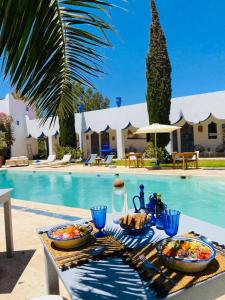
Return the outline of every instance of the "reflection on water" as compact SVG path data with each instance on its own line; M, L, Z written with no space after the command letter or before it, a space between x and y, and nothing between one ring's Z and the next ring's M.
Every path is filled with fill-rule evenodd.
M52 173L40 172L6 171L0 173L0 188L6 188L10 187L14 188L13 197L19 199L76 207L84 208L88 209L95 204L103 204L108 206L108 211L111 211L112 203L112 183L115 178L115 174L100 174L100 177L95 174L84 174ZM223 178L197 177L189 177L185 179L178 177L143 175L125 175L120 175L125 181L125 186L128 193L128 200L129 208L133 208L132 197L138 193L140 184L144 184L145 188L145 201L147 202L150 194L154 192L161 193L163 201L165 201L170 208L175 208L186 214L220 226L225 227L224 217L225 213L224 197L225 193L225 182Z

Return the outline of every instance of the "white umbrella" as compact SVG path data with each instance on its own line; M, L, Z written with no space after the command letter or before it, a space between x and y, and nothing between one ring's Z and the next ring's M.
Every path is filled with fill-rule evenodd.
M177 126L161 124L158 123L154 123L145 127L140 128L134 133L136 134L153 133L155 137L155 149L157 148L156 137L157 137L157 133L171 133L176 130L180 129L182 127ZM157 155L157 150L156 152L156 157Z

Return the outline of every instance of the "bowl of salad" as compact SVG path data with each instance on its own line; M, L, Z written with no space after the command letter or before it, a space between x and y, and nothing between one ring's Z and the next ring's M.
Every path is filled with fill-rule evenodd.
M163 264L170 268L187 273L191 273L200 272L207 268L208 264L215 258L216 252L212 244L202 240L194 238L184 237L174 237L172 238L166 238L160 241L156 246L157 251L163 262Z
M93 229L92 226L84 224L81 225L77 224L66 224L68 225L64 225L58 226L53 228L47 232L48 237L52 240L56 247L63 249L71 249L76 248L86 243Z

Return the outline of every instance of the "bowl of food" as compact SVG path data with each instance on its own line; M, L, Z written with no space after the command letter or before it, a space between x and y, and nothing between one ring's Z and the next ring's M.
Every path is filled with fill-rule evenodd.
M58 226L53 228L47 232L48 237L52 240L56 247L63 249L70 249L79 247L86 243L93 229L92 226L84 224L81 225L77 224L66 224L68 225L64 225Z
M152 225L150 222L150 216L144 213L133 213L135 214L131 214L121 217L119 221L121 228L123 228L129 235L133 235L134 236L146 234L150 229L150 228Z
M209 263L215 258L216 252L212 244L202 240L194 238L184 237L174 237L172 238L166 238L160 241L156 246L158 254L162 260L163 264L172 269L187 273L191 273L200 272L206 269Z

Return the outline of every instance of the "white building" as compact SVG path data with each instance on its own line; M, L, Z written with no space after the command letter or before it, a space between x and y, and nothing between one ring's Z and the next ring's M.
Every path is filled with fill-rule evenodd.
M171 148L175 151L192 151L195 145L200 145L204 147L205 153L213 155L222 155L225 149L225 117L225 91L175 98L172 99L170 117L171 124L175 124L183 127L171 137ZM117 153L118 158L124 157L125 152L132 151L139 151L143 152L147 145L145 135L141 136L136 136L133 134L137 128L147 126L149 122L146 103L111 108L102 110L80 113L75 114L75 127L78 134L78 139L80 146L83 149L85 158L91 153L98 153L103 144L109 144L112 149ZM25 155L31 156L37 154L37 139L44 136L48 142L48 153L54 152L54 144L58 143L59 137L59 126L57 120L54 126L49 129L49 122L44 126L40 126L39 120L35 119L35 114L21 101L13 99L12 95L7 95L5 99L0 101L0 112L5 112L13 117L13 123L16 141L12 147L12 156Z

